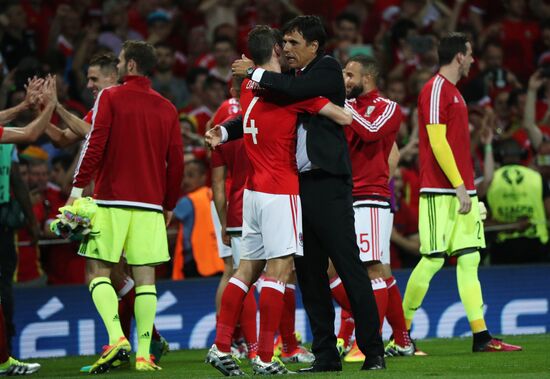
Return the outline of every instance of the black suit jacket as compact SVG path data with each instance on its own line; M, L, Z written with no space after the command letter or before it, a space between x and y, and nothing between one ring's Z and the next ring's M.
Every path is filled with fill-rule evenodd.
M345 89L341 66L334 58L327 55L317 57L305 68L299 77L267 71L262 75L260 85L264 88L276 91L297 101L318 96L324 96L337 105L343 106L345 101ZM323 116L306 114L299 114L298 123L303 123L307 133L306 147L309 158L314 165L334 175L351 175L351 166L347 143L342 126ZM227 129L230 140L242 137L243 133L242 126L242 116L223 124Z

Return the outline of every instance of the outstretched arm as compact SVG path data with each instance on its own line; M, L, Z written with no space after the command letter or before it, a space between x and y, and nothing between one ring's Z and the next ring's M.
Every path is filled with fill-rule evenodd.
M91 129L91 125L79 117L73 114L64 107L61 103L57 102L56 105L56 112L67 125L72 133L80 139L84 139Z
M342 107L336 105L330 102L329 101L319 112L319 114L326 117L331 119L335 122L341 125L347 125L351 124L353 119L350 111Z
M56 147L65 147L81 140L83 139L69 129L61 129L54 125L49 123L46 128L45 133L52 141Z
M54 105L49 103L42 111L31 123L24 127L16 127L4 128L3 132L0 138L0 143L29 143L33 142L41 135L48 124L54 109Z

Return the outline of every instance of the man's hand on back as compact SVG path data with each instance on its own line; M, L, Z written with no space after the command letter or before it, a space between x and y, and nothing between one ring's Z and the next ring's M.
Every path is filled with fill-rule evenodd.
M238 59L233 62L232 66L232 70L233 76L238 77L246 78L247 76L247 69L254 66L253 61L248 58L243 54L241 59Z

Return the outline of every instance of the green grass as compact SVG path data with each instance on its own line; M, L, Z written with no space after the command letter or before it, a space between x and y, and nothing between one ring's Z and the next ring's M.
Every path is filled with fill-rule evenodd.
M507 342L522 345L525 351L512 353L471 353L471 338L437 339L419 341L419 347L430 355L426 357L404 357L387 359L387 370L383 372L359 372L361 364L344 364L344 370L340 373L306 375L307 378L360 378L367 377L401 378L405 379L422 377L461 378L481 377L488 378L550 378L550 334L525 336L511 336L506 338ZM217 378L224 377L211 366L204 363L206 350L181 350L168 353L162 360L163 371L151 373L142 373L129 369L116 370L106 374L105 377L128 378ZM44 367L33 377L50 378L81 378L87 375L78 373L79 367L91 363L95 357L75 357L36 360ZM251 375L251 367L246 361L240 366ZM288 366L291 370L306 366L295 364Z

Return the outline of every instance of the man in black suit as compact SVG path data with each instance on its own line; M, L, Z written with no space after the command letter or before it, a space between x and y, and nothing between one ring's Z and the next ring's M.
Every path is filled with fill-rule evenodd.
M366 357L362 369L385 369L383 344L379 331L379 324L376 305L370 281L360 261L354 226L354 215L352 205L352 194L351 167L346 140L342 128L325 117L301 114L298 121L297 161L300 174L300 193L303 217L304 258L294 259L304 305L311 325L313 336L312 350L316 358L314 365L301 371L309 372L330 371L341 371L342 368L334 334L334 311L327 273L328 258L331 258L348 294L355 319L357 344ZM285 95L296 101L322 95L341 107L345 103L345 89L341 67L336 60L323 54L326 34L319 18L315 16L298 16L283 27L284 41L284 53L295 75L285 75L254 68L249 60L245 59L234 62L233 69L235 75L246 76L259 83L262 87ZM224 141L239 138L243 132L241 116L213 129L207 136L207 141L216 136Z

